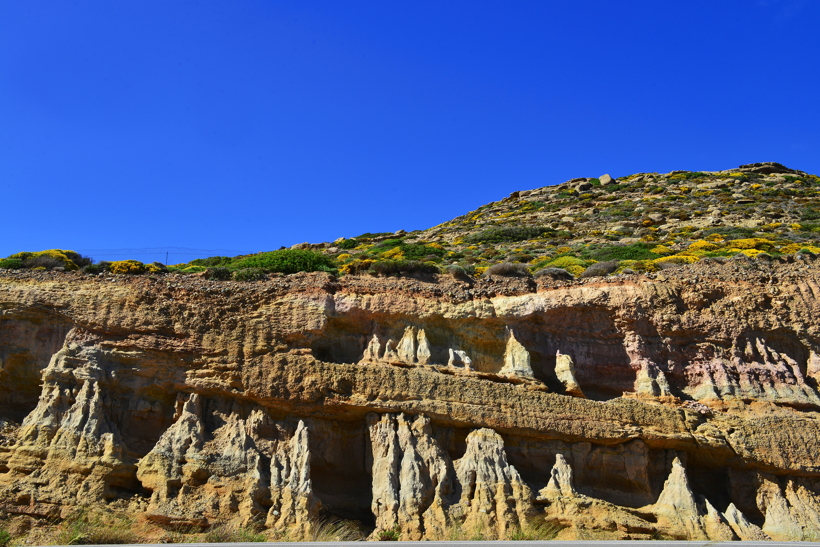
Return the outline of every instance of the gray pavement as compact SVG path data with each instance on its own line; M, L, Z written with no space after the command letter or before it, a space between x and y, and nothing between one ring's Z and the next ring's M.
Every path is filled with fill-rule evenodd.
M579 541L441 541L437 542L429 541L424 542L416 541L388 542L365 542L369 545L379 544L387 546L392 545L399 547L519 547L536 544L546 544L550 547L580 547L584 546L597 547L621 546L625 544L636 543L643 547L774 547L820 546L820 542L739 541L730 542L684 541L594 541L577 540ZM259 547L265 546L280 547L315 547L344 546L357 546L364 542L278 542L276 543L195 543L173 544L145 544L119 547L167 547L179 545L181 547Z

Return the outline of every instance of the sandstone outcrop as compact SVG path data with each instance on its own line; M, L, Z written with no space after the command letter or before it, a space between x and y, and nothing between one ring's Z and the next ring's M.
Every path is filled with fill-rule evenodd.
M459 529L467 537L511 537L541 518L557 524L563 537L734 539L814 540L820 533L820 402L817 390L820 348L820 274L814 261L777 265L706 264L694 269L578 281L482 279L468 284L446 276L428 280L297 274L261 282L213 281L169 275L85 277L72 273L0 272L0 511L50 520L81 504L114 504L159 525L254 524L305 536L319 519L359 520L373 537L392 533L404 539L451 539Z
M463 527L472 530L489 530L494 537L507 537L511 531L525 523L532 512L532 492L515 468L508 463L504 449L504 442L500 435L491 429L483 428L472 432L468 435L466 452L460 459L454 462L455 471L461 491L459 502L459 510L464 516Z
M566 393L577 396L583 396L583 393L575 377L575 365L570 355L561 354L559 349L556 353L556 359L555 372L557 379L562 383Z
M515 338L514 334L510 331L507 344L505 350L503 367L498 374L509 376L533 377L533 373L530 362L530 357L529 353L523 345Z

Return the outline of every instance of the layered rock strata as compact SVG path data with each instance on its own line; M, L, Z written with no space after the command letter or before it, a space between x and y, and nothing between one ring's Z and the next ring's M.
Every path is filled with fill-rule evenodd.
M425 280L293 275L255 284L174 277L84 277L78 274L7 272L0 274L0 503L5 512L49 519L82 504L129 503L132 511L156 523L207 526L217 522L254 523L303 535L322 518L354 519L371 529L374 538L388 532L404 539L449 539L457 531L489 537L512 537L542 518L558 524L563 537L645 538L813 540L820 534L820 401L818 397L820 282L815 264L752 265L735 261L649 275L572 282L491 278L470 284L445 277Z

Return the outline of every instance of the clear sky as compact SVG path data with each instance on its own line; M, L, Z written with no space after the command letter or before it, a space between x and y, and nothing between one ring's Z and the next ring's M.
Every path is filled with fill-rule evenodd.
M820 0L662 1L306 1L23 1L0 2L0 257L22 250L61 248L80 250L176 247L254 252L368 232L425 229L519 190L560 183L573 177L653 171L725 169L756 161L777 161L798 169L820 174ZM132 256L149 262L165 256ZM195 258L177 255L171 263ZM92 251L96 259L113 257Z

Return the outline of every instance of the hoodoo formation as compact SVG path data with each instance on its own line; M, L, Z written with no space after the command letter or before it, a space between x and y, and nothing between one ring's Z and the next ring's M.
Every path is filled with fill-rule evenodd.
M256 525L270 533L305 537L322 518L357 522L371 538L448 539L461 530L469 537L508 538L547 523L559 538L746 540L815 540L820 538L820 327L820 262L810 250L778 253L777 227L764 239L767 259L713 242L714 258L684 253L692 241L665 243L681 260L643 270L616 268L600 275L480 276L446 273L382 276L346 271L271 275L256 281L209 279L195 273L101 274L23 269L0 271L0 507L9 522L50 523L83 506L117 508L156 526ZM707 239L707 224L683 233ZM635 246L635 241L610 241L612 245ZM661 240L669 228L649 233Z

